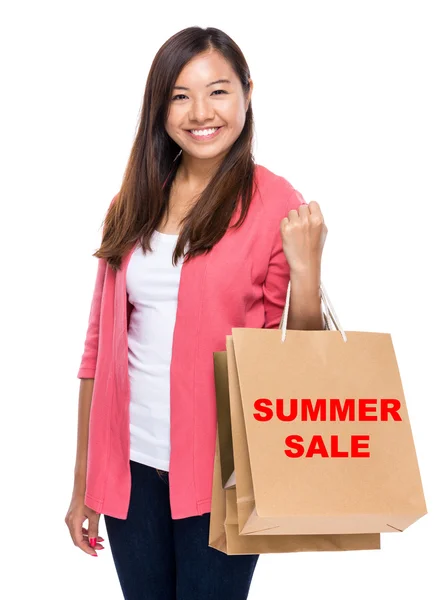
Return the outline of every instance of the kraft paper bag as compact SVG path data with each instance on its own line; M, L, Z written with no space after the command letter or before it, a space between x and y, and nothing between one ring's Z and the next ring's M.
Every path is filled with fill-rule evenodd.
M338 551L357 550L380 549L380 534L328 535L270 535L239 535L236 500L236 489L223 489L221 483L222 479L219 443L218 435L216 441L211 510L210 517L209 546L229 555L300 552L313 551Z
M338 551L380 549L380 534L322 535L239 535L239 528L237 510L248 508L248 504L244 502L237 506L236 485L225 491L223 483L226 479L222 475L221 465L223 461L220 448L225 447L230 463L229 468L234 471L234 460L226 443L232 442L231 431L230 415L230 405L227 366L227 352L213 352L218 419L210 521L209 546L228 554L250 554L318 551ZM247 445L242 418L238 423L233 422L233 434L238 443L234 446L236 454L236 470L239 474L239 489L252 493L252 486Z
M239 534L273 535L358 534L402 531L427 513L418 463L399 371L390 333L343 331L322 285L321 292L326 309L337 330L286 330L285 325L290 296L289 284L285 308L279 330L243 328L233 328L226 341ZM251 480L239 480L240 462L244 456L243 436L239 431L245 432L248 464ZM234 438L235 420L239 405L243 416L243 425Z

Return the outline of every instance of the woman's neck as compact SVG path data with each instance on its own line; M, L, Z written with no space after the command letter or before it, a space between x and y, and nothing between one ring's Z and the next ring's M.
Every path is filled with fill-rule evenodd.
M178 185L182 185L184 188L196 191L197 190L204 189L211 179L223 158L222 156L211 159L199 159L186 155L184 151L175 177L175 181Z

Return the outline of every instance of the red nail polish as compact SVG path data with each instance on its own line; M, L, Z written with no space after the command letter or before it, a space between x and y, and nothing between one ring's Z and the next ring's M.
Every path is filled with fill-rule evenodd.
M95 547L96 543L96 538L90 538L89 540L91 547Z

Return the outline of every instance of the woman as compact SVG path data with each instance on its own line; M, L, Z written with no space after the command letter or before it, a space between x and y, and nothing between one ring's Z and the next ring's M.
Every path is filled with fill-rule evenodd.
M240 48L223 32L214 28L189 27L172 36L157 53L148 76L141 119L121 188L112 201L106 216L101 247L95 254L99 261L83 356L78 374L80 379L78 441L73 495L66 519L74 544L93 557L103 547L98 532L99 515L104 513L112 554L125 599L242 600L247 597L258 555L228 555L208 546L216 423L212 351L225 350L225 337L233 327L278 327L283 310L287 286L291 280L291 297L287 325L288 329L323 329L319 288L322 251L327 230L317 202L307 205L299 192L284 178L253 162L252 80ZM88 518L88 529L81 526Z

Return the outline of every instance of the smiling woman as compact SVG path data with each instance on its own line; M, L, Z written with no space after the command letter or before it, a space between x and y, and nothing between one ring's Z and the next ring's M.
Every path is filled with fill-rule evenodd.
M209 546L209 536L216 426L212 352L220 349L231 326L278 326L289 270L280 247L280 219L301 202L299 195L286 180L253 162L252 82L248 66L239 46L224 32L215 28L190 27L175 34L157 51L147 79L140 122L119 192L114 197L105 216L101 246L94 254L99 262L84 351L78 375L81 380L94 379L93 387L81 382L78 455L73 499L66 520L76 544L89 554L102 549L98 535L98 517L104 513L111 551L125 598L213 600L245 600L259 554L230 555ZM89 518L88 532L81 527L85 515Z
M194 57L181 71L172 90L183 90L184 94L173 95L166 123L166 130L170 137L185 151L192 150L188 156L210 160L212 165L220 162L241 133L245 123L246 114L251 98L253 83L248 77L248 89L245 95L240 81L228 60L217 50L211 49ZM191 172L190 164L184 164L182 171ZM219 78L213 79L216 74L222 74ZM201 145L193 143L201 141ZM208 166L204 161L204 168Z
M248 92L244 94L240 81L230 64L219 51L212 49L195 57L184 67L179 75L173 90L184 90L185 93L173 96L166 124L166 130L170 137L186 151L191 147L193 158L210 159L212 166L223 158L242 131L252 92L253 84L252 80L248 79ZM191 171L190 164L183 164L182 173ZM212 79L217 72L223 75L217 79ZM192 142L201 142L200 147ZM204 162L204 168L209 166Z
M152 63L146 84L141 119L120 190L106 215L102 243L95 256L106 260L114 270L119 270L122 258L136 240L140 240L144 252L151 250L150 241L156 230L163 231L168 222L166 233L179 233L171 260L174 266L184 254L187 261L210 250L225 234L236 211L240 208L238 228L246 218L254 191L253 118L251 99L253 85L247 63L239 47L230 37L218 29L192 27L173 35L158 51Z

